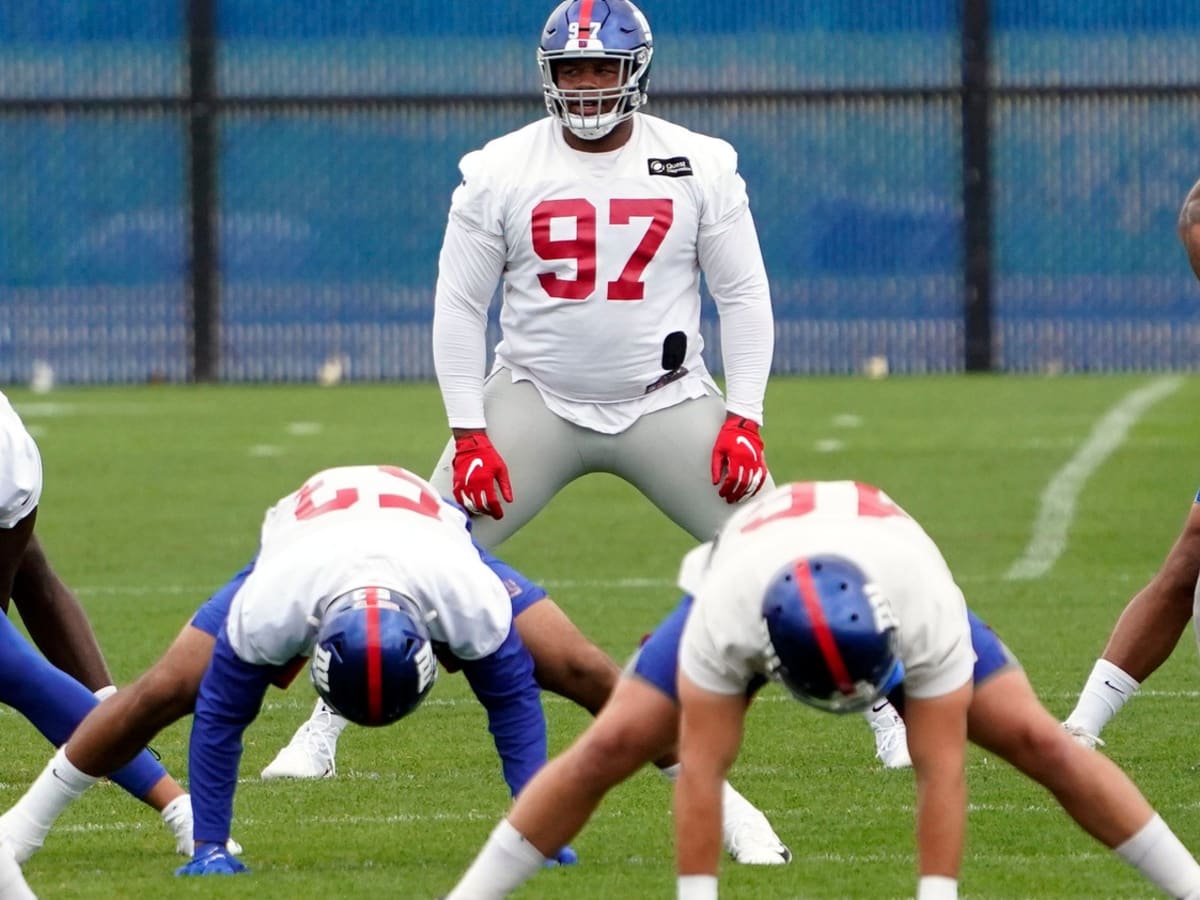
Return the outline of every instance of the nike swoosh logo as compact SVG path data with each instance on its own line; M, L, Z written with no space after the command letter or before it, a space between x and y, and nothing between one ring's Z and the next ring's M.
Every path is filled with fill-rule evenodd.
M871 707L872 712L876 712L877 713L883 710L887 706L887 702Z
M1114 685L1107 679L1103 682L1107 687L1120 694L1124 695L1126 692Z
M739 435L736 439L735 444L742 444L751 452L755 459L757 459L757 451L749 440L745 436Z
M477 468L482 468L483 462L481 458L477 457L472 460L468 466L467 470L464 477L464 483L469 483L473 472Z
M64 784L69 784L69 782L61 776L59 774L55 768L52 768L52 776L56 779Z

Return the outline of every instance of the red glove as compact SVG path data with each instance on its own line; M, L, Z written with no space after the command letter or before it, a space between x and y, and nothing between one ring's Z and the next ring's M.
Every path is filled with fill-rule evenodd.
M732 414L720 429L714 445L712 456L712 484L720 483L719 495L731 504L752 496L761 488L766 476L764 447L757 422Z
M497 482L505 502L512 503L513 496L506 464L485 433L477 432L456 439L452 487L454 499L472 514L487 514L498 520L504 516L495 488Z

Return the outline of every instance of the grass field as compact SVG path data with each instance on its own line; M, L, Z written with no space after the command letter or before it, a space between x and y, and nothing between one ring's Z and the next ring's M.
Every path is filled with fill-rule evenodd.
M1156 568L1177 533L1200 481L1200 377L1111 376L1053 378L775 379L768 393L766 448L776 481L850 477L882 486L938 539L972 605L1015 649L1050 710L1066 715L1123 604ZM195 608L254 552L262 510L317 469L336 464L394 461L426 473L447 437L439 396L432 384L336 387L160 387L8 392L43 447L46 483L38 527L51 558L85 603L118 681L125 684L156 659ZM235 879L175 880L171 839L156 814L105 783L67 811L25 873L32 887L45 898L196 896L429 898L447 892L507 805L483 713L460 677L448 676L414 717L383 730L350 729L341 739L338 778L314 783L261 782L257 774L307 714L315 694L302 678L286 693L275 691L247 736L234 828L253 874ZM791 866L765 870L724 865L721 896L732 898L910 897L914 886L911 773L880 770L868 729L858 717L835 718L799 706L771 687L754 707L733 781L768 813L796 856ZM691 540L620 481L594 475L574 484L499 552L549 590L597 643L622 659L674 604L673 575ZM1120 898L1157 896L1135 873L1081 833L1042 792L984 753L973 752L968 765L972 809L961 893L970 898ZM1187 634L1174 655L1107 731L1108 753L1130 772L1186 844L1200 850L1196 724L1200 707L1195 644ZM518 896L534 898L670 897L674 889L668 785L650 771L617 789L576 842L581 866L539 874ZM7 808L40 771L51 750L23 719L6 709L0 715L0 804ZM1055 500L1066 540L1044 574L1019 580L1005 577L1030 544L1043 495ZM563 747L586 724L586 716L556 697L546 699L552 750ZM189 723L180 723L154 742L170 771L184 779ZM1149 385L1164 395L1129 414L1129 399Z

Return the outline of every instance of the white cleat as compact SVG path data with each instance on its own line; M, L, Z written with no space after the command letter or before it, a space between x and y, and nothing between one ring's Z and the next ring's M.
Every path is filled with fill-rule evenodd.
M0 899L5 900L36 900L36 896L25 881L23 874L10 846L3 842L0 846Z
M1079 726L1064 721L1063 727L1075 742L1088 749L1094 749L1098 746L1102 746L1106 743L1096 735L1091 734Z
M788 847L780 840L763 814L756 811L754 815L742 815L731 822L723 823L723 843L730 856L738 863L746 865L782 865L790 862L792 855Z
M290 741L262 771L260 776L265 780L284 778L314 779L332 777L336 774L335 759L337 742L340 732L333 722L327 706L320 704L317 712L298 729Z
M896 769L911 768L912 762L907 745L907 732L903 719L897 714L893 714L883 719L871 723L876 745L876 755L886 769Z
M190 794L184 794L167 804L160 813L165 824L175 837L177 854L190 857L194 855L193 825L193 814ZM242 853L243 847L235 840L231 838L226 843L227 850L235 856Z

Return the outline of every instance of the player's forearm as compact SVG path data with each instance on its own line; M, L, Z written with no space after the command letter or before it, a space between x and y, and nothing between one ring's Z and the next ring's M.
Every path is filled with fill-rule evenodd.
M740 219L718 235L702 236L700 243L701 264L719 312L723 363L726 383L727 406L730 411L763 423L763 399L773 357L774 325L768 281L752 217L747 209Z
M674 801L674 812L676 839L677 871L679 876L717 875L721 848L721 805L722 777L713 767L699 773L685 763L675 786Z
M23 622L35 644L51 663L94 691L112 684L113 680L86 614L72 593L52 569L35 535L26 550L13 582L12 596Z
M501 647L488 657L463 664L463 670L476 696L487 711L489 729L500 757L505 780L514 797L545 763L547 756L546 724L540 698L540 691L534 678L533 660L513 627Z
M197 842L224 844L229 839L232 819L232 804L243 745L242 734L256 716L274 671L272 667L251 665L239 659L223 634L215 644L211 665L203 680L197 697L189 749L189 787L192 797L194 816L194 837Z
M956 767L951 760L940 762L937 772L927 775L917 772L917 823L918 865L921 876L942 876L957 879L960 866L965 833L967 792L963 765L961 761Z
M433 323L433 354L436 376L449 422L454 428L483 428L486 423L483 407L483 388L486 359L486 322L481 323L468 311L456 304L449 303L436 306Z
M721 319L722 351L726 388L726 407L728 411L764 424L764 399L773 356L774 334L773 316L768 302L731 309L723 313Z

